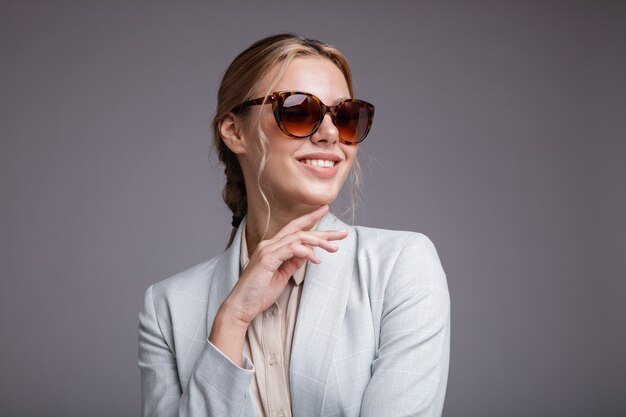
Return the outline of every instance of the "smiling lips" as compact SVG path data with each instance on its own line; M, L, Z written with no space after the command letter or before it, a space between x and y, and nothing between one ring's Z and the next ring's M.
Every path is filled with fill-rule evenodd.
M325 167L327 168L332 167L335 165L335 161L319 159L307 159L300 161L305 163L307 163L305 164L321 167Z
M332 178L338 170L338 166L340 161L336 161L324 159L303 159L298 161L310 172L316 176L326 179Z

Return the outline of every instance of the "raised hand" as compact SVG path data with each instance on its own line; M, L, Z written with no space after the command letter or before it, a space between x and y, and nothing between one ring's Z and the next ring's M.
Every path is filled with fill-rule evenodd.
M312 248L319 247L329 252L336 252L339 248L331 241L343 239L347 236L347 230L317 231L306 230L328 211L328 206L324 205L312 212L297 218L290 222L271 238L260 242L255 249L233 290L223 303L215 319L209 340L224 353L240 365L245 333L252 320L275 302L283 290L292 274L308 260L317 264L321 262Z

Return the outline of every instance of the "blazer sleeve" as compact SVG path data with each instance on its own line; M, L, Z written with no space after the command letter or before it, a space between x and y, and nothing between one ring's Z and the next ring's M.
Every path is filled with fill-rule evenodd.
M139 316L139 346L138 365L140 369L142 397L142 417L221 417L225 416L256 417L256 412L248 393L251 380L254 373L254 367L244 355L243 368L239 367L217 349L208 339L196 361L186 386L181 386L176 358L170 349L162 333L153 299L153 285L145 293L143 308Z
M440 417L442 412L448 375L450 334L450 299L445 276L435 248L429 238L422 234L414 233L409 238L399 253L392 267L384 293L378 349L372 368L372 377L365 391L360 417L409 417Z

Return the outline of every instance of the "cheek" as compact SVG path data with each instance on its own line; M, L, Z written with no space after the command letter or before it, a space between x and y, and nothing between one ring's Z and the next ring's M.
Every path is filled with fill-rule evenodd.
M341 144L342 148L344 152L344 154L346 158L347 167L350 169L354 163L356 159L357 154L359 145L345 145Z
M275 119L270 107L263 113L261 121L261 126L263 131L268 139L272 137L276 137L278 135L282 135L282 132L279 127Z
M254 123L250 128L249 136L252 142L250 149L251 150L249 159L254 159L256 163L255 165L256 169L260 166L263 152L262 137L266 138L265 145L265 153L268 159L268 166L274 166L272 159L278 159L288 151L286 141L282 140L282 133L278 127L271 112L268 112L261 115L260 123Z

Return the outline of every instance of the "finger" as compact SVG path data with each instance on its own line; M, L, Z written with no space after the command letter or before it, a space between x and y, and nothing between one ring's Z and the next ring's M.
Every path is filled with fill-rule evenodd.
M290 277L301 267L302 267L307 260L307 258L303 257L292 257L283 263L279 269L283 273L284 273L286 277Z
M290 242L294 240L300 240L306 244L313 245L317 242L319 243L315 246L320 246L327 250L334 251L339 248L333 244L328 244L332 241L345 239L348 235L348 230L342 230L312 231L297 231L281 238L276 238L269 240L263 241L257 246L257 250L262 250L266 248L269 250L274 250L279 246Z
M312 231L306 232L312 234L323 239L330 240L340 240L345 239L348 235L348 230L342 229L343 230L338 230L316 231Z
M265 249L269 251L274 251L283 246L296 242L310 246L317 246L329 252L335 252L339 249L337 245L329 241L336 240L345 238L346 234L345 232L337 231L311 232L303 231L298 231L283 237L282 238L267 245Z
M309 213L292 220L279 231L278 231L274 237L274 239L283 237L288 234L296 231L305 229L321 218L329 209L328 205L322 205L317 209Z
M313 234L309 232L299 231L283 237L278 240L273 242L267 246L267 251L275 251L282 247L295 243L303 244L311 247L316 246L322 247L333 252L338 249L335 245L322 237Z
M253 255L251 259L250 264L256 269L258 264L259 267L272 275L278 271L279 271L283 263L294 257L299 257L308 259L314 263L320 263L319 259L310 246L303 245L298 242L292 242L288 244L278 246L272 250L266 248L262 251Z
M305 258L309 260L314 263L319 264L321 261L310 246L304 245L298 242L294 241L286 245L282 245L272 252L271 251L271 256L279 261L281 265L286 261L294 257L298 257Z

